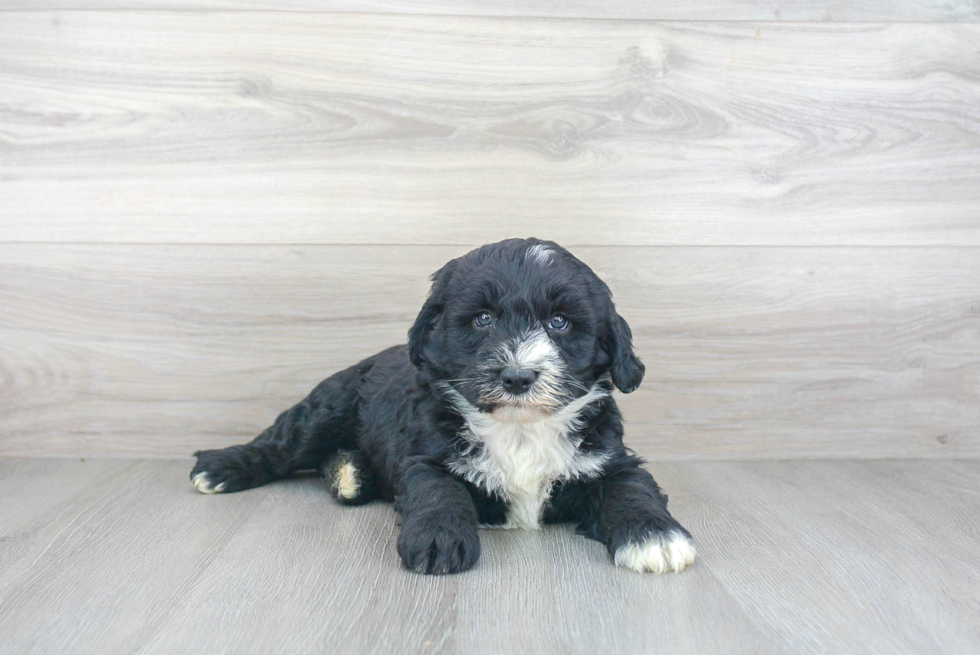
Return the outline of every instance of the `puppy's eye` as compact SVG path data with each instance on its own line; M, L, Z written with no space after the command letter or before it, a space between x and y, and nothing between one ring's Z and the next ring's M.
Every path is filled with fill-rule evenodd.
M474 325L479 328L485 328L491 326L493 322L493 317L487 312L480 312L474 319Z
M563 331L567 329L569 325L569 322L567 318L561 315L556 315L551 318L549 325L549 328L559 331Z

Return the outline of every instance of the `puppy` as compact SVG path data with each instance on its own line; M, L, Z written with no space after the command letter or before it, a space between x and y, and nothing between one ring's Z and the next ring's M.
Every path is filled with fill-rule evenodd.
M431 292L408 334L408 344L389 348L321 382L303 401L285 412L252 442L219 450L198 451L190 480L201 493L233 492L261 485L305 469L318 469L338 502L355 506L377 499L393 501L403 520L396 548L406 568L425 574L450 574L470 569L480 557L479 526L536 529L543 523L576 522L578 533L603 543L617 565L638 571L682 571L696 557L691 535L667 512L667 499L640 460L624 446L622 417L611 394L612 386L628 394L640 385L645 368L633 351L629 325L615 310L608 287L583 263L554 242L514 239L482 247L449 262L433 275Z

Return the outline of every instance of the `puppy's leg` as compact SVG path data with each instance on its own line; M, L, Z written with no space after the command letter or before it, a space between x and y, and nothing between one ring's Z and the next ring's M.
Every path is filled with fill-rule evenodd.
M579 520L579 532L605 544L616 565L639 571L648 571L658 573L669 571L679 572L694 561L695 549L690 533L671 516L667 509L667 498L649 473L640 467L641 460L630 456L621 466L599 481L569 485L553 498L551 513L545 520L556 522Z
M396 496L396 506L402 515L402 524L397 546L398 552L406 568L425 574L449 574L469 570L480 556L480 544L477 532L478 514L472 498L464 485L439 466L424 461L415 461L403 473L403 493Z
M618 472L602 481L602 501L599 508L598 528L616 565L639 571L659 573L670 571L679 572L694 561L695 550L690 533L671 516L667 509L667 499L649 472L641 468L639 459L632 457L630 463Z
M299 470L315 469L333 452L341 448L354 448L357 403L357 385L361 375L371 366L365 362L323 380L303 401L279 415L274 423L250 443L217 450L196 451L197 462L190 474L192 484L203 493L234 492L262 485L274 480L286 477Z

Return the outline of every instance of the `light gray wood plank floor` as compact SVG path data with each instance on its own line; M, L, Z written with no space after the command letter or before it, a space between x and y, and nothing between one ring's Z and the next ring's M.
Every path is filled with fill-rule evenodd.
M330 652L367 653L662 652L737 653L976 653L980 647L980 465L977 461L753 462L655 463L651 469L670 494L672 511L696 534L700 556L694 567L679 575L642 575L614 568L600 545L575 536L566 525L535 532L483 531L484 557L472 572L447 578L421 577L400 569L395 555L396 517L388 504L346 509L333 504L318 479L308 476L229 496L201 496L186 481L190 461L0 460L0 651L21 653Z

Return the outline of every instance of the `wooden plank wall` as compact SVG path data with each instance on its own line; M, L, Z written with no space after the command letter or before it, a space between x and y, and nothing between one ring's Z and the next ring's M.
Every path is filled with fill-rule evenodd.
M0 0L0 456L176 456L248 440L322 377L403 337L426 293L426 276L446 260L499 237L536 235L568 245L610 283L649 370L641 391L622 399L634 447L656 459L980 457L980 6L975 2L544 2L261 0Z

